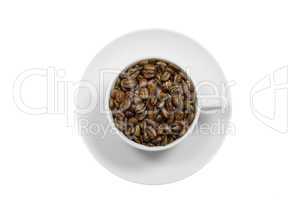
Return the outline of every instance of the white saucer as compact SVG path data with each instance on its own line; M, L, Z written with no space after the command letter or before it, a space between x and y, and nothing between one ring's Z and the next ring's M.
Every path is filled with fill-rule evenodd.
M104 111L104 107L105 98L108 98L108 89L117 72L135 61L145 58L163 58L177 64L187 70L192 79L203 84L198 89L198 96L212 94L212 84L216 85L216 89L220 96L223 90L222 84L226 84L226 80L221 69L211 55L197 43L183 35L168 31L162 30L146 30L125 35L111 43L98 53L88 67L83 77L83 81L87 81L89 83L83 82L83 87L79 91L77 99L77 104L81 107L97 103L96 108L93 107L91 111L78 115L79 123L83 127L79 130L87 146L98 162L115 175L132 182L147 184L164 184L174 182L186 178L201 169L212 157L219 149L225 137L225 129L227 126L231 111L230 95L227 87L223 95L223 108L213 112L201 113L197 124L202 126L194 129L193 133L186 138L182 143L169 150L161 152L145 152L134 148L126 144L117 134L113 134L112 128L108 122L108 113ZM93 83L97 93L93 99L93 92L89 94L84 88ZM215 97L203 102L211 104L217 101Z

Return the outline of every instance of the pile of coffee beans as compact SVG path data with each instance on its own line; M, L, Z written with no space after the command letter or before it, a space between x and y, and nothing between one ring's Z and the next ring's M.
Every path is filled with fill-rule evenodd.
M159 59L147 59L138 62L132 65L119 74L110 94L109 105L113 118L115 126L127 137L134 142L148 146L163 146L171 143L184 135L195 118L196 110L196 93L192 82L184 71L179 67L167 61Z

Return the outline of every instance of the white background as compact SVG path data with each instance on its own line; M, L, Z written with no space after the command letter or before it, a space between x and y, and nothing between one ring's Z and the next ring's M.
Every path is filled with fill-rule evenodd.
M300 199L301 171L300 157L301 147L300 127L297 129L297 111L300 112L300 84L297 79L301 65L300 58L301 32L300 28L301 8L297 1L233 1L161 1L157 0L147 1L88 1L31 1L0 0L0 50L1 106L0 159L0 199L106 199L110 198L129 199L155 199L159 198L180 199L191 197L202 199ZM232 122L236 128L235 135L228 136L219 152L209 164L199 172L184 180L172 184L160 186L146 186L127 182L111 174L94 160L81 139L70 127L66 127L66 116L61 114L29 115L19 110L13 100L13 84L18 75L24 71L33 68L46 69L50 66L65 70L64 81L78 81L86 67L98 51L115 38L132 31L146 28L164 28L180 32L193 38L213 54L223 69L228 80L236 81L236 85L232 87L233 111ZM251 111L249 94L253 85L266 75L283 66L288 66L289 98L289 118L288 133L282 134L266 126L255 118ZM24 86L24 98L29 105L42 105L45 101L45 85L42 78ZM260 106L268 111L273 109L273 98L263 98Z

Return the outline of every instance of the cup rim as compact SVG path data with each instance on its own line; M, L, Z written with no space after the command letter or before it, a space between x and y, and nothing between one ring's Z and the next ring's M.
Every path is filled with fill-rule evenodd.
M140 59L136 59L136 61L132 62L121 69L120 70L118 74L111 83L105 99L105 105L107 112L108 110L107 117L111 127L117 132L117 134L124 142L133 147L140 150L152 152L159 151L163 151L174 147L178 144L182 142L194 129L196 125L199 118L200 113L200 109L198 103L198 95L196 95L196 111L195 116L193 121L186 132L183 136L168 144L164 146L152 146L152 147L137 143L131 140L124 135L116 126L113 119L112 113L109 107L109 102L111 90L112 90L120 73L121 73L127 69L134 64L137 63L142 60L155 59L166 61L170 63L174 64L186 73L187 73L182 67L167 59L156 56L157 57L145 57ZM194 86L196 85L193 80L189 77L189 78L192 82Z

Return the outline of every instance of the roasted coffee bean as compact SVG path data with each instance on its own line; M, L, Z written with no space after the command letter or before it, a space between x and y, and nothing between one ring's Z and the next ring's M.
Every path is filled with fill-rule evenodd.
M159 135L158 137L152 140L152 143L157 145L161 143L162 139L161 135L160 137Z
M180 96L178 95L173 95L172 98L172 102L175 107L177 107L183 104L183 102Z
M164 82L162 86L162 88L165 92L166 91L170 90L171 85L172 87L172 83L169 79L169 81Z
M144 129L143 136L143 141L145 142L149 142L150 139L146 131Z
M156 70L156 66L152 64L145 64L143 69L145 70L154 71Z
M171 125L171 130L175 132L180 132L183 128L182 124L180 122L176 122Z
M174 77L174 82L180 83L182 80L182 76L181 76L178 74L177 73Z
M145 119L146 123L154 128L158 127L157 126L157 123L154 121L150 119Z
M120 111L117 111L113 113L113 115L117 120L121 120L121 121L125 118L125 114L124 113Z
M188 84L184 81L183 80L182 85L183 91L185 96L189 98L191 95Z
M139 82L139 87L142 88L147 86L148 82L146 79L141 79Z
M114 123L117 128L118 129L122 131L125 130L125 122L120 120L114 120Z
M158 112L154 110L149 110L147 115L148 119L155 120L156 118L156 116Z
M164 123L163 123L159 125L158 130L158 134L161 135L167 135L171 133L171 130L168 124Z
M135 117L131 117L128 119L128 123L137 124L138 123L138 119Z
M175 68L170 65L169 64L166 68L166 71L172 73L170 74L175 74Z
M190 125L192 123L195 117L195 113L193 112L189 112L188 117L187 115L187 120L189 123Z
M188 112L194 112L195 108L193 104L194 104L193 101L185 101L184 106L185 111Z
M153 71L144 70L143 74L144 76L144 78L149 79L154 77L155 76L155 72Z
M148 64L149 62L149 60L147 58L146 60L142 60L138 62L138 64L143 66L144 65Z
M166 93L162 91L160 91L159 94L159 99L163 101L165 101L168 97L169 99L169 95Z
M163 146L171 143L184 135L195 118L197 101L195 88L186 73L177 66L169 62L158 59L144 59L132 65L119 74L118 78L115 82L110 94L109 105L115 126L119 130L129 139L139 144L151 147L156 146Z
M146 133L150 139L154 139L157 135L156 130L150 126L147 126L145 130Z
M158 102L158 108L162 109L162 107L163 109L165 105L165 101L164 100L160 100L162 101Z
M114 101L111 97L109 100L109 108L112 109L114 108Z
M157 102L157 97L155 96L150 96L148 99L148 104L151 106L155 106Z
M122 88L127 89L133 89L137 84L136 80L134 79L122 79L120 83Z
M137 71L133 73L128 76L130 80L131 79L136 79L137 77L140 73L140 71Z
M126 135L129 136L133 135L134 131L135 130L131 127L128 127L125 131Z
M155 95L157 90L157 86L155 82L156 81L149 81L147 87L150 95Z
M124 99L120 106L120 110L125 111L130 108L131 104L131 103L130 99L126 98L127 99Z
M135 127L135 134L134 132L135 136L139 137L141 132L140 131L140 127L141 126L137 125Z
M194 87L192 82L189 80L186 81L186 82L190 91L193 92L194 91Z
M131 111L126 111L125 114L126 117L129 118L133 117L135 114Z
M140 137L134 136L133 138L133 142L134 141L139 144L141 144L141 140Z
M149 93L147 88L141 88L139 91L139 96L143 99L147 99L149 97Z
M113 89L111 93L111 97L119 103L123 101L125 96L125 93L122 91L118 89Z
M187 75L182 71L181 71L178 73L185 82L187 79Z
M181 111L176 111L174 115L176 121L180 121L184 119L184 113Z
M170 73L166 71L166 72L163 73L161 77L160 77L162 81L166 81L169 80L170 76Z
M163 146L167 144L168 143L167 136L163 136L163 138L161 142L162 147Z
M172 112L174 108L173 103L172 105L172 100L173 99L169 98L167 100L166 98L165 104L165 108L170 112Z
M167 64L165 62L159 61L155 63L158 65L161 66L167 66Z
M174 112L168 112L167 123L172 124L170 123L174 122L175 116L174 117Z
M169 91L171 95L179 94L179 95L183 93L180 91L182 91L180 86L178 85L172 85L169 90Z
M138 96L134 96L133 100L134 104L138 104L144 101Z
M172 143L174 140L172 137L168 137L167 143Z
M147 111L145 111L141 113L137 113L135 116L135 118L139 121L140 121L144 120L147 115Z
M135 108L136 113L141 113L145 111L145 104L144 103L140 103L136 105Z
M156 68L156 66L152 64L146 64L146 66L145 64L142 72L144 77L147 79L153 78L156 74L155 72Z
M169 112L164 108L161 109L162 116L166 119L168 119L169 116Z
M136 79L138 75L139 75L142 68L141 66L137 65L135 67L131 68L127 71L128 77L128 78L135 79Z
M163 116L160 114L159 113L156 117L156 121L159 123L162 123L164 120Z

